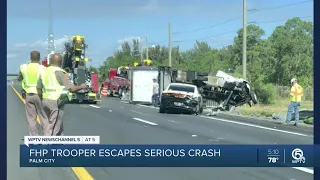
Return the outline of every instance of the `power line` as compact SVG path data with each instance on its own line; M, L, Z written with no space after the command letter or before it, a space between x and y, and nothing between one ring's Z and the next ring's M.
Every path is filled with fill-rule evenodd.
M211 26L201 28L193 30L188 31L176 32L172 34L182 34L191 33L207 29L222 25L228 23L239 19L243 17L241 16L236 18L235 18L219 23L216 24Z
M283 19L281 20L275 20L271 21L257 22L249 23L252 24L263 24L267 23L280 22L289 20L287 19ZM302 17L298 17L298 18L303 19L312 17L314 16L306 16Z
M229 31L214 35L200 38L195 39L183 40L174 41L172 42L178 43L187 42L201 40L208 39L219 36L227 34L238 31L238 30L242 28L239 28L234 30ZM284 20L284 19L280 20L267 21L263 22L252 22L248 24L262 24L276 22L286 21L289 19ZM314 16L306 16L302 17L297 17L302 19L305 18L309 18Z
M201 38L185 40L178 40L172 42L174 43L179 43L192 42L194 41L208 39L220 36L231 33L236 32L242 28L240 28L229 31L225 32L224 32L210 36L203 37ZM277 22L287 21L289 19L283 19L281 20L274 20L270 21L256 22L255 21L248 24L261 24ZM160 45L164 43L166 43L169 41L161 41L157 42L152 42L148 44ZM314 17L311 15L308 16L298 17L296 17L302 19ZM140 45L142 44L135 44L137 45L132 45L132 47L142 46ZM221 46L223 45L218 45Z
M154 42L148 43L151 44L157 44L158 45L163 44L168 42L167 39L166 41Z
M215 48L216 47L220 47L225 46L223 47L228 46L233 44L227 43L223 43L225 44L220 44L212 46L209 46Z
M231 22L242 18L242 16L238 16L240 17L233 18L223 22L215 24L215 25L205 27L192 30L186 31L176 32L172 34L182 34L191 33L207 29L215 27ZM309 1L304 1L293 3L288 4L279 6L275 6L261 9L254 9L248 12L248 14L252 14L257 12L269 10L282 8L296 5L301 4L307 3L312 1L314 0L307 0Z
M311 2L313 2L313 0L308 0L306 1L302 1L294 3L286 4L287 5L276 6L267 8L257 9L259 10L255 10L252 12L262 11L276 9L287 7L297 5L306 3Z
M151 44L156 44L160 45L161 44L168 43L168 40L164 40L166 41L154 42L148 43ZM174 37L178 35L179 34L173 34L172 37Z
M208 39L211 38L227 34L238 31L239 29L240 28L233 30L218 34L210 36L200 38L187 40L184 40L172 41L176 43L187 42L198 40Z
M161 41L159 42L148 42L149 45L160 45L168 42L166 41ZM130 47L136 47L145 46L143 44L129 44ZM123 45L118 45L121 46Z

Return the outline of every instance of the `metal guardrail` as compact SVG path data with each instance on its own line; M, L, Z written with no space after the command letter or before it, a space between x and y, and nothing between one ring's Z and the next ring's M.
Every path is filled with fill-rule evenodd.
M18 74L17 74L9 73L11 74L7 74L7 76L18 76Z
M18 75L18 74L9 73L8 75L7 73L7 84L16 85L18 85L20 82L17 81Z

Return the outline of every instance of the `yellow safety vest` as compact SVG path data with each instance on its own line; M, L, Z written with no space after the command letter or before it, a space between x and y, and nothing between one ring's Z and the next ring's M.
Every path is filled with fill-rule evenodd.
M293 102L301 102L303 94L303 90L301 86L297 84L291 87L290 96L290 100Z
M22 83L22 87L26 92L27 93L33 93L37 94L37 90L36 88L38 80L41 74L44 71L45 67L37 63L30 63L28 64L24 64L20 66L20 71L22 74L23 78Z
M147 59L142 61L147 64L148 65L149 65L153 62L152 61Z
M69 92L69 91L65 89L65 87L61 85L60 84L56 77L55 71L59 71L67 73L64 70L59 67L52 66L48 66L42 75L41 78L43 86L43 98L46 99L54 100L58 100L61 95L62 94L66 94L69 98L70 101Z

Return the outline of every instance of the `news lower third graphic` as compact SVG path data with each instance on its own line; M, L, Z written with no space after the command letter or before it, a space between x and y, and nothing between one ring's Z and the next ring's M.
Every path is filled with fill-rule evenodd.
M25 136L24 139L24 143L27 147L30 144L36 145L41 144L76 144L100 144L100 137L98 136Z
M305 163L306 159L303 155L303 151L301 149L297 148L293 150L292 153L292 159L293 157L292 163ZM317 152L319 152L318 150Z
M319 158L320 146L312 145L110 145L100 144L100 136L70 136L52 137L40 136L38 137L25 137L25 145L20 145L20 166L23 167L320 167Z

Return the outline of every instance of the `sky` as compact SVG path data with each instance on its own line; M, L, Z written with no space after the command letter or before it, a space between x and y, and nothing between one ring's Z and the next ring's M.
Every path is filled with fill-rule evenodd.
M112 55L125 41L132 43L132 39L140 39L144 48L148 36L148 48L155 44L168 45L168 22L171 26L173 46L179 45L180 49L184 50L192 48L196 40L207 41L212 47L219 48L232 43L238 29L242 28L243 0L173 0L57 0L52 0L53 29L57 50L62 52L63 44L74 35L84 35L88 44L87 56L93 60L89 65L99 67L107 57ZM47 48L49 5L48 0L9 0L7 4L7 73L17 73L20 64L29 62L29 53L33 50L39 50L43 59L47 54ZM269 36L276 27L282 25L289 19L295 17L300 17L308 21L313 21L313 1L301 0L270 0L266 1L256 0L247 0L247 22L256 24L265 30L265 37ZM236 19L227 23L219 24L232 19Z

